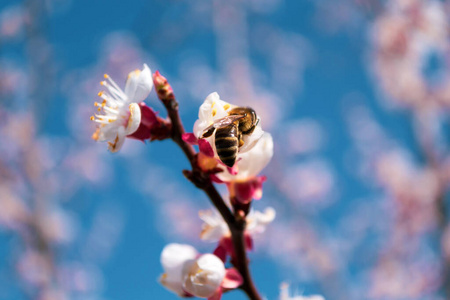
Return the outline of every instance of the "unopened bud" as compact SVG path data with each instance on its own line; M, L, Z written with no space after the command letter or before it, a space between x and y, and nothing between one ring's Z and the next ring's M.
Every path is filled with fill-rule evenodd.
M155 88L156 91L160 100L164 102L170 101L175 99L172 88L165 77L161 75L159 71L156 71L153 75L153 80Z

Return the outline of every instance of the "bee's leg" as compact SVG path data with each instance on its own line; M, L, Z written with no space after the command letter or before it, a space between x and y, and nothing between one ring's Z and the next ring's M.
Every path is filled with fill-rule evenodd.
M239 148L243 146L244 144L244 142L242 138L242 133L240 132L238 136L239 144Z
M207 138L211 136L214 132L216 128L212 126L210 127L212 128L208 128L203 132L202 137L203 138Z

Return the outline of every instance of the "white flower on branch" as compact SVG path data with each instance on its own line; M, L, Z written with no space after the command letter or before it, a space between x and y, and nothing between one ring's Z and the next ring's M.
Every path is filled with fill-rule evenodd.
M161 254L161 263L163 267L165 273L161 276L160 281L163 286L181 296L187 296L188 294L184 291L183 286L182 277L183 277L182 273L184 265L187 261L194 259L199 255L196 249L190 245L178 244L173 243L166 246L163 250Z
M222 260L213 254L199 254L192 246L180 244L169 244L163 250L161 256L161 263L165 272L161 277L160 281L163 286L182 297L187 297L192 296L211 299L220 299L224 289L228 290L236 288L242 284L242 277L236 269L232 268L226 269Z
M95 103L99 112L103 110L103 114L97 114L91 117L92 120L99 124L99 125L92 138L97 141L108 141L110 151L115 152L119 151L125 141L125 137L132 134L137 131L141 122L141 109L139 105L148 95L153 87L153 82L150 69L145 63L142 70L136 70L129 73L124 92L106 73L104 77L107 79L100 84L107 89L97 94L104 100L100 103Z
M258 122L253 132L242 136L243 144L238 151L235 167L231 168L227 168L221 164L217 166L225 170L217 175L218 178L223 181L247 180L249 178L255 177L269 162L273 154L273 143L271 135L263 131L261 127L261 122ZM207 128L216 122L228 116L230 111L238 106L228 103L220 99L218 94L215 92L207 96L204 102L200 107L199 112L199 119L195 122L193 132L196 138L200 139ZM215 143L215 135L213 134L205 139L213 149L214 157L219 160ZM231 170L236 168L236 172Z
M183 288L189 293L197 297L206 298L213 296L220 286L225 277L225 267L223 262L216 256L210 253L201 255L198 259L189 261L184 265L183 272Z
M219 213L215 210L210 209L210 210L199 211L199 216L204 222L200 236L202 240L214 242L218 241L224 237L230 237L231 234L225 222ZM267 207L263 212L259 211L251 210L246 219L246 226L245 233L251 236L263 233L268 225L275 219L276 213L275 209L271 207Z

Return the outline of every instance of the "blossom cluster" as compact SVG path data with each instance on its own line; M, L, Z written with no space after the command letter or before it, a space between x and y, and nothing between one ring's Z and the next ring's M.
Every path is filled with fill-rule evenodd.
M99 113L90 118L99 125L91 138L97 141L106 141L111 152L119 151L127 138L145 141L161 140L171 138L187 151L193 170L183 172L194 184L203 189L214 184L224 184L229 191L226 200L220 199L221 204L214 209L201 211L200 218L205 221L199 237L203 240L217 243L216 248L210 253L200 254L192 246L179 244L168 244L161 253L161 261L164 271L160 281L163 286L182 297L192 296L218 300L224 292L240 287L244 282L244 276L239 269L239 256L231 226L223 217L227 213L243 224L242 233L245 251L253 250L253 239L255 235L263 233L267 225L275 219L275 210L269 206L262 212L251 209L252 201L262 198L262 186L267 177L259 175L273 157L273 140L270 134L263 131L260 118L253 109L232 104L225 101L215 92L208 95L199 110L198 119L194 124L192 133L185 133L182 125L177 117L178 107L172 88L166 79L157 71L152 76L149 67L144 64L143 69L130 72L123 91L108 74L101 83L105 89L97 95L103 100L94 103ZM154 87L159 98L167 109L169 115L166 119L159 117L155 111L143 102ZM199 151L190 157L193 146L198 146Z
M429 70L429 63L434 57L439 61L446 61L449 49L449 32L448 14L445 10L445 5L440 1L426 1L416 0L406 1L396 0L387 2L385 10L377 19L373 27L374 57L375 72L384 91L398 104L402 106L416 109L425 106L448 106L449 100L448 82L449 78L445 71L438 68ZM425 71L431 71L431 76Z

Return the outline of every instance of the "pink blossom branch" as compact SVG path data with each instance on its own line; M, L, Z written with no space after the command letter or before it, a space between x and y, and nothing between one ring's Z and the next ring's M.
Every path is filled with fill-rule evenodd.
M435 173L439 174L441 166L439 156L435 148L430 124L421 118L420 115L427 112L421 111L419 107L414 113L415 128L414 132L420 146L420 149L426 163ZM439 219L438 222L440 238L442 244L446 228L448 225L448 218L446 201L445 196L445 184L439 176L439 189L435 201L435 210ZM450 263L444 252L442 255L443 263L442 286L448 299L450 296Z
M235 256L232 262L240 273L243 279L243 283L239 288L243 290L251 300L262 300L253 282L249 268L247 255L245 246L244 233L246 222L245 218L238 214L234 215L225 203L222 197L213 184L209 176L198 167L196 163L196 153L193 146L182 140L182 136L185 132L178 110L178 104L173 93L172 89L165 78L157 72L154 75L155 88L168 113L168 116L172 123L171 139L181 148L191 164L192 171L183 171L184 175L198 188L203 190L226 222L231 232Z

